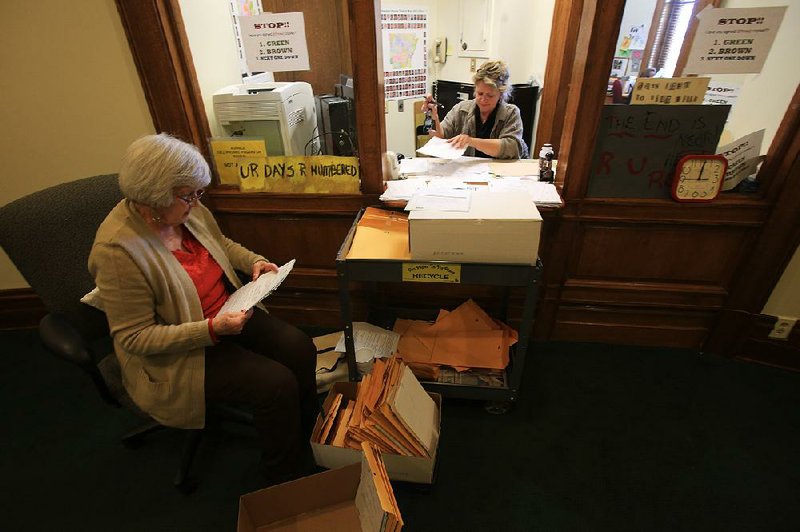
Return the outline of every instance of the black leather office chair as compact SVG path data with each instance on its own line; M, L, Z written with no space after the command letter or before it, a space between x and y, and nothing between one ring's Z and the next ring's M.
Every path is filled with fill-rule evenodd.
M0 208L0 244L26 280L41 298L49 313L40 321L39 332L44 345L58 357L78 365L89 375L103 400L114 407L123 407L146 419L145 424L122 436L125 446L136 446L146 434L166 428L150 418L133 403L122 385L120 368L112 346L106 316L100 311L79 301L95 286L88 270L88 256L98 227L108 213L122 198L116 175L101 175L51 187L16 200ZM188 430L178 471L173 484L182 491L190 491L196 486L190 481L188 473L204 430ZM207 426L213 421L223 419L252 424L252 415L232 408L219 407L207 413Z

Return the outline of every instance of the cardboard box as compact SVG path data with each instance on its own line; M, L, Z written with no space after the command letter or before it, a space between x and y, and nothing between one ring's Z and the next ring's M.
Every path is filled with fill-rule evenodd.
M536 264L537 260L542 219L535 205L527 195L511 192L473 191L468 212L440 211L412 211L409 216L410 250L412 260L442 260L455 262L505 263L510 264Z
M432 484L434 475L434 468L438 451L438 435L440 431L441 415L441 395L434 393L428 393L437 405L437 414L435 432L437 436L431 458L402 456L385 453L381 455L390 479L423 484ZM325 445L312 441L312 449L317 465L328 468L338 468L360 462L362 453L354 449ZM327 411L333 398L337 393L341 393L344 399L355 400L357 393L357 382L337 382L332 386L323 406L323 412ZM317 426L323 422L323 417L318 415Z
M303 531L350 532L360 530L364 532L379 532L386 516L379 504L377 490L371 478L372 473L364 461L346 467L328 471L246 494L240 497L237 532L262 532L266 531L293 532Z

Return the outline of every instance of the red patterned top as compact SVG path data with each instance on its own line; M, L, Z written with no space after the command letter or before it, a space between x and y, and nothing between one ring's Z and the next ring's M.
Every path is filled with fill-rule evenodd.
M214 318L229 296L227 289L223 281L224 272L217 262L208 251L192 234L189 230L184 227L182 241L183 249L175 250L173 254L187 272L195 285L200 299L203 312L205 318Z

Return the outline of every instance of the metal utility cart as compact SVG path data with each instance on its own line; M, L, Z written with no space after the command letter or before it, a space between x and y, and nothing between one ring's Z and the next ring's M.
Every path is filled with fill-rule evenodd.
M439 393L444 397L456 397L488 401L487 410L493 413L504 413L516 399L519 392L536 304L542 264L539 259L536 265L524 264L457 263L442 261L435 262L391 259L347 259L347 258L363 209L355 220L338 252L336 260L340 294L341 314L344 330L347 363L351 382L359 379L356 365L350 289L350 282L389 283L404 283L404 272L417 267L431 266L436 268L457 266L460 271L459 283L463 284L503 286L502 313L506 314L510 287L525 287L525 296L518 341L511 349L509 366L499 379L483 380L479 378L465 379L451 371L440 377L437 382L422 381L423 386L430 391ZM395 310L395 317L421 317L400 314L408 314L408 309L389 309L389 315Z

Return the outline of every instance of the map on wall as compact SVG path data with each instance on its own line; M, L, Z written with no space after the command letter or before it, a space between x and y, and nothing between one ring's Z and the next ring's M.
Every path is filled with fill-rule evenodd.
M427 11L415 9L388 9L381 11L381 17L385 95L386 99L396 100L424 96L427 92Z

